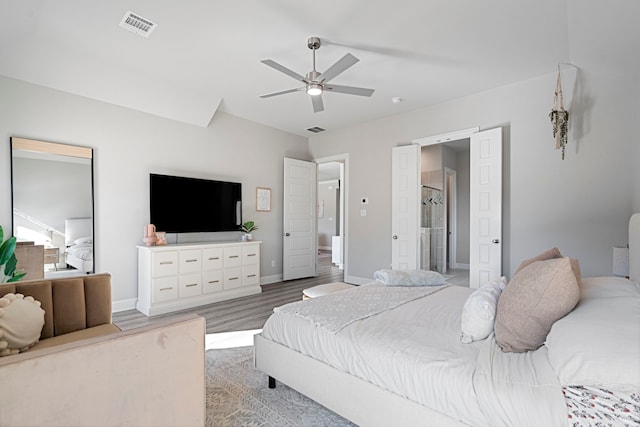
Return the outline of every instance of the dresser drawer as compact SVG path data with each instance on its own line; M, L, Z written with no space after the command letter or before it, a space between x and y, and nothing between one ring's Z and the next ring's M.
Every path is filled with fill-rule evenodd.
M259 285L259 268L257 264L255 265L243 266L242 268L243 280L242 285L245 286Z
M242 260L242 251L241 247L225 247L224 250L224 268L241 266Z
M178 280L179 286L179 290L178 294L180 298L182 298L199 295L202 293L201 274L188 274L186 275L181 275Z
M203 270L215 270L223 268L223 248L211 248L209 249L205 249L202 251L203 255Z
M178 280L176 276L171 277L157 278L152 280L152 301L155 303L169 301L177 299L178 295Z
M203 272L203 276L202 291L204 294L223 290L223 270L210 270Z
M167 251L165 252L158 252L152 253L151 257L151 261L152 277L160 277L177 275L178 269L178 251Z
M242 286L243 279L242 274L243 276L242 268L231 268L229 269L225 268L224 273L224 282L223 289L233 289L238 288Z
M179 268L180 274L200 272L202 267L202 254L201 250L197 249L191 250L183 250L179 252Z
M242 246L242 264L245 265L255 264L259 264L260 259L259 258L259 246L257 245Z

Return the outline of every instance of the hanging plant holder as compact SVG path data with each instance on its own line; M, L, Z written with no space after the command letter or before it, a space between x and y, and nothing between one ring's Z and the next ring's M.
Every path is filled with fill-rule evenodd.
M564 109L560 75L560 71L558 70L556 86L552 110L549 115L553 129L553 134L556 145L556 149L561 149L563 161L565 157L565 149L567 142L569 113Z

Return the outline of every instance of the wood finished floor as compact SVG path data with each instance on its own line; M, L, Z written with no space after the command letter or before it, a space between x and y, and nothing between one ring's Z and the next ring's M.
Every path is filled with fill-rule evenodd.
M208 334L217 333L259 329L263 328L264 324L273 311L273 307L300 300L304 289L321 284L343 281L343 271L332 265L330 253L321 253L318 258L318 276L316 277L274 283L262 286L262 293L207 305L188 310L162 315L147 317L136 310L129 310L113 314L113 323L123 330L129 330L189 312L198 314L206 319L206 329ZM469 286L469 270L449 270L446 275L452 276L447 281L458 286Z
M173 317L188 312L195 313L205 318L207 333L215 333L257 329L261 329L275 307L301 299L303 290L315 285L333 282L343 281L343 271L332 265L330 254L322 253L318 258L318 276L316 277L274 283L262 286L262 293L254 295L211 304L184 311L169 314L147 317L136 310L129 310L113 314L113 323L123 330L128 330L147 325L159 320Z

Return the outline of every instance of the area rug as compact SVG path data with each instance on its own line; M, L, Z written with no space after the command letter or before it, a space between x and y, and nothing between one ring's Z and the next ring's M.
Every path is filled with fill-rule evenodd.
M257 427L292 427L317 426L338 427L355 425L285 385L278 383L276 389L269 389L267 385L267 376L253 367L253 346L226 349L206 350L206 425L210 427L244 426Z

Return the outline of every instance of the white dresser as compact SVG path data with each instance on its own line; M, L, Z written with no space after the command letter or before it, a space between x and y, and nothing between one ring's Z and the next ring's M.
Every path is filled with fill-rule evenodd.
M136 308L147 316L151 316L194 307L224 300L260 293L260 241L242 242L199 243L158 246L138 246L138 299Z

